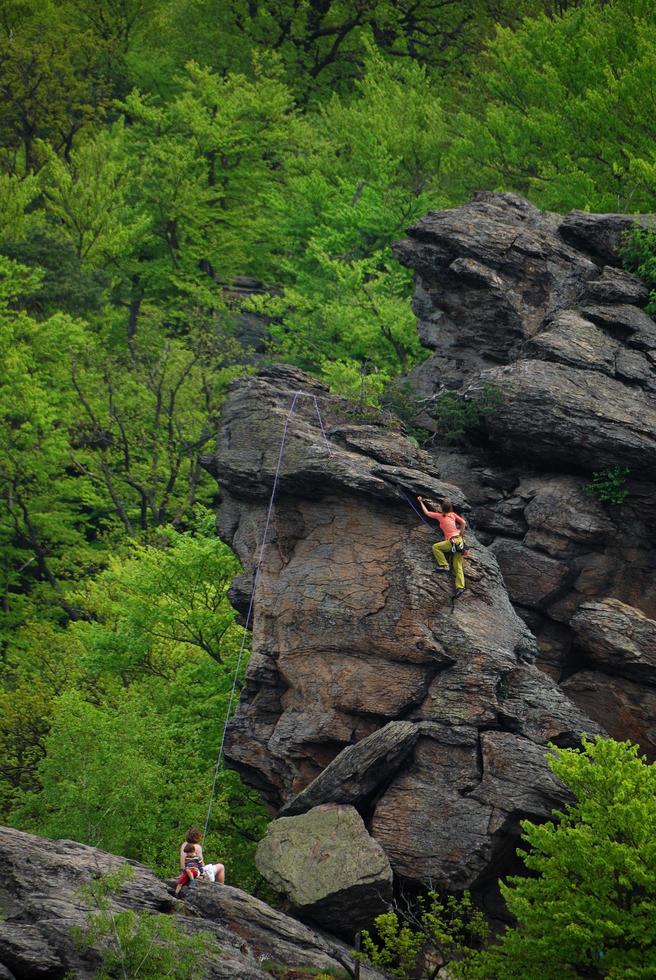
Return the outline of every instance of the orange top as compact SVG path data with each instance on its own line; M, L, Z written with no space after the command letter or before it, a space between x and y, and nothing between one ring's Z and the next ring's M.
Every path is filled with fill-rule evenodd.
M465 520L454 512L450 512L446 514L435 512L427 512L427 516L437 520L443 533L445 538L449 540L460 535L466 526Z

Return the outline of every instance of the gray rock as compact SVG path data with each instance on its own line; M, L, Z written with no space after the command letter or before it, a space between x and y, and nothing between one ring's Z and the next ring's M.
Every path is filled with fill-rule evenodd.
M597 720L612 738L631 741L638 744L651 763L656 759L656 727L653 722L656 715L656 690L634 681L596 670L578 672L562 683L562 690L590 717Z
M581 313L586 317L623 341L630 347L635 347L641 350L653 351L656 346L656 323L646 312L634 306L625 304L609 304L607 305L585 305L581 307Z
M632 275L607 264L620 265L619 246L622 237L634 222L654 224L651 218L621 215L592 215L575 212L565 218L541 212L517 196L484 192L461 207L430 214L408 230L408 238L395 246L398 260L416 270L420 337L429 332L432 356L409 376L428 401L421 423L430 429L429 400L439 396L446 386L474 399L486 383L498 389L504 403L484 418L492 443L512 458L593 469L622 464L652 476L656 468L654 433L656 377L652 357L656 344L656 324L641 308L646 303L647 289ZM500 523L490 522L493 532L506 533Z
M622 269L604 266L601 277L588 283L586 291L588 297L592 300L602 303L626 303L639 306L645 306L649 299L649 289L638 277Z
M284 893L298 913L339 934L351 936L360 929L371 924L374 917L388 908L392 898L392 873L385 852L368 834L361 817L353 807L334 804L325 804L301 815L276 819L269 825L266 836L258 846L256 861L259 870L276 891Z
M354 968L348 948L338 940L316 932L236 888L197 882L187 889L184 902L173 899L166 884L144 866L71 841L51 841L2 826L0 830L0 858L4 870L0 884L0 961L8 978L61 977L66 973L81 978L95 977L103 959L97 945L83 951L74 940L74 929L85 929L88 914L97 910L81 889L95 878L129 864L134 876L109 902L116 911L127 909L142 913L172 915L180 928L190 933L207 932L217 941L216 952L209 954L206 965L208 979L226 980L265 980L270 974L261 966L264 958L288 966L332 970ZM380 974L368 970L372 980Z
M372 823L372 833L385 849L395 873L402 878L460 889L476 887L490 865L503 851L509 836L518 836L517 814L530 815L536 819L544 819L567 798L564 788L550 773L545 762L547 749L511 732L481 732L476 743L470 746L444 745L430 738L420 739L412 766L398 778L376 807Z
M578 644L590 662L608 672L616 673L633 680L656 686L656 621L648 618L639 610L613 598L607 598L602 600L583 602L570 623Z
M542 608L548 605L564 588L573 575L567 564L530 549L519 542L512 540L497 539L491 546L502 572L506 586L513 601L528 608Z
M315 780L281 809L279 816L289 816L303 813L323 803L337 803L359 805L365 803L382 784L388 781L397 770L415 743L419 732L418 724L412 722L392 721L354 745L343 749Z
M656 473L656 407L651 396L595 371L579 370L565 365L534 360L520 360L511 365L485 372L483 379L501 392L502 404L486 418L486 425L495 441L507 451L540 461L551 468L557 463L597 470L623 464L649 476Z
M626 234L634 224L646 227L653 226L653 217L648 215L606 214L597 214L576 210L567 215L559 224L559 231L563 238L577 247L582 248L597 259L618 267L622 263L621 252Z
M463 503L462 493L440 479L442 464L414 451L385 420L343 423L341 401L321 396L331 453L311 458L311 446L323 443L316 416L309 412L288 428L292 452L282 460L283 488L276 500L255 598L253 650L240 703L226 739L226 758L277 810L293 801L294 808L325 799L354 800L367 816L376 807L372 830L400 875L425 881L427 861L454 887L488 876L504 859L503 832L487 834L491 810L475 800L464 805L461 788L478 783L479 730L495 727L513 735L513 752L527 749L536 785L522 784L522 795L541 794L545 758L536 756L531 743L540 733L528 720L534 705L540 705L540 730L572 741L578 726L591 731L594 723L564 698L552 678L531 667L535 687L518 688L511 712L504 702L503 678L538 653L534 637L514 611L494 555L469 531L465 597L455 602L451 574L438 574L430 549L437 532L422 522L392 481L392 475L411 491L435 493L437 487ZM290 401L289 383L301 389L304 381L298 373L275 372L234 384L224 410L225 421L210 468L221 477L220 532L237 552L249 577L259 552L276 454ZM379 781L377 754L386 724L399 721L422 726L420 740L398 769ZM434 787L418 758L438 753L444 775L439 790L441 809L463 815L447 829L429 829L415 840L413 828L432 825ZM513 522L526 502L509 494L516 481L490 466L480 480L493 480L492 497ZM507 809L499 817L508 833L515 833L522 815L522 801L509 794ZM556 579L540 596L546 602L557 596L562 563L543 556L556 570ZM522 715L523 691L529 699ZM249 436L241 458L239 445Z
M527 343L526 352L532 356L545 360L558 362L581 369L600 371L614 378L616 358L620 347L619 342L574 310L565 310L557 313L547 325Z

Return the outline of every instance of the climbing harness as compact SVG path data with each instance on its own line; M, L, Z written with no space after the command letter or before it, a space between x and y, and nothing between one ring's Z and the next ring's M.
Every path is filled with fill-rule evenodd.
M313 399L317 417L327 452L332 454L319 408L317 396L309 392L297 391L293 393L292 401L284 424L279 451L260 549L252 584L251 594L236 666L234 673L228 707L225 718L218 756L215 767L209 803L203 833L203 840L208 830L218 777L223 759L227 729L231 716L238 678L252 616L256 591L273 511L275 498L281 470L289 427L299 398L305 397Z
M426 518L417 508L409 493L397 483L397 487L401 492L409 505L421 520L432 529L434 529L434 524ZM468 553L467 545L463 537L459 535L460 540L457 544L453 538L451 541L451 553L455 555L459 553L464 555ZM455 603L462 593L462 589L451 598L451 611L453 614L455 607Z

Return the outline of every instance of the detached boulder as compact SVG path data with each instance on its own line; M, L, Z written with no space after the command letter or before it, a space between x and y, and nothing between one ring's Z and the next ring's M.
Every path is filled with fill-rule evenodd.
M266 836L259 844L256 856L257 868L275 890L286 895L297 912L302 916L313 920L331 932L351 936L360 929L370 924L374 917L387 909L392 896L392 873L389 862L381 846L370 837L359 814L352 806L325 804L298 816L278 818L269 825Z
M417 724L410 722L391 722L354 745L346 747L323 771L315 780L283 808L280 815L285 816L303 813L318 805L328 802L357 805L364 802L397 771L403 760L415 744L419 730Z
M627 678L656 686L656 621L650 619L639 610L614 598L607 598L602 600L583 603L570 623L579 645L586 652L586 657L603 670L618 673Z

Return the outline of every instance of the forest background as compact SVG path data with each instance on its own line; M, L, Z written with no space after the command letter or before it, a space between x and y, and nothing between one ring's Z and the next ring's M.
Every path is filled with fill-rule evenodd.
M396 0L5 0L0 6L0 542L2 557L0 645L0 821L49 836L73 838L144 862L163 874L174 871L180 835L190 823L203 824L241 633L225 594L238 563L214 532L216 485L201 469L198 456L211 445L229 381L254 369L243 317L266 332L261 359L293 363L322 377L339 394L398 406L404 395L397 379L423 357L411 308L412 277L393 260L390 244L428 210L458 205L479 189L516 190L547 210L656 211L656 8L651 0ZM262 888L251 859L267 820L257 798L228 771L222 775L205 851L227 862L229 881L256 892ZM649 282L656 276L650 244L638 257Z

